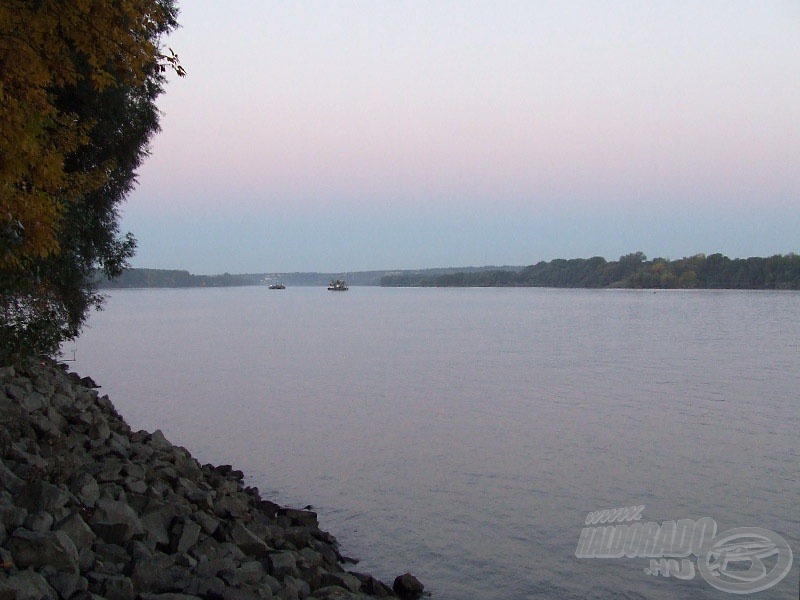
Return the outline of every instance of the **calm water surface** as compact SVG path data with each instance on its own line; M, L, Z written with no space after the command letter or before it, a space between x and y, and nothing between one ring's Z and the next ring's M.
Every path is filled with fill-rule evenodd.
M96 379L134 429L162 429L171 442L188 447L201 462L232 463L267 497L293 506L314 505L323 527L338 537L344 554L362 559L356 568L390 581L405 570L417 574L436 599L615 598L731 598L698 576L688 581L644 574L648 559L577 559L574 554L588 511L644 504L643 521L714 518L721 532L738 527L762 527L778 533L799 553L800 294L775 292L506 289L390 289L355 287L346 293L331 293L322 288L290 288L282 292L257 288L113 291L103 312L94 314L76 347L75 370ZM798 598L798 558L785 580L754 598Z

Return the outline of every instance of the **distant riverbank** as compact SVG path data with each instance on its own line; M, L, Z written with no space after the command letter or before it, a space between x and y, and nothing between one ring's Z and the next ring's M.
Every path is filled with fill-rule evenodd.
M800 255L792 253L762 258L731 259L720 254L705 255L701 254L676 260L657 258L649 260L641 251L623 256L617 261L608 261L600 256L587 259L557 259L532 265L518 271L500 269L469 273L463 272L433 276L400 274L388 275L381 279L381 285L388 287L516 287L674 289L800 289Z
M609 261L602 257L566 259L557 259L528 266L495 266L406 270L387 270L328 273L318 272L272 272L241 274L196 275L184 270L129 268L112 281L98 280L98 286L105 289L144 288L234 287L279 284L289 286L325 286L333 279L344 279L348 285L395 287L516 287L672 289L800 289L800 255L793 253L768 257L730 258L721 254L699 254L676 260L661 258L648 259L641 251L620 257L618 261Z
M184 270L128 268L121 275L110 281L98 278L98 287L109 289L138 288L175 288L234 287L268 285L278 282L287 286L313 286L326 287L331 280L344 279L348 285L365 286L379 286L383 277L395 275L427 278L460 272L480 272L500 269L514 271L523 270L523 266L442 268L414 270L387 270L326 273L320 272L272 272L241 274L196 275Z

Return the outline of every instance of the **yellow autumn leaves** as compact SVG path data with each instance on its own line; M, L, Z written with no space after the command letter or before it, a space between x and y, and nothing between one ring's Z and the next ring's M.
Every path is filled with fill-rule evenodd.
M32 261L58 252L58 230L65 205L103 187L107 176L107 165L93 165L81 170L65 170L65 158L88 141L92 123L58 107L58 90L79 84L91 86L99 91L113 85L140 85L154 64L166 64L183 74L174 54L163 55L153 41L174 25L170 2L149 0L0 0L0 269L13 270L23 269Z

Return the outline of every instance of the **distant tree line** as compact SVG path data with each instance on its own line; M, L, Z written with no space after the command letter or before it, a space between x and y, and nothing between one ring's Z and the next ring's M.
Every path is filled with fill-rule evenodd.
M648 259L641 251L622 256L615 262L598 256L586 259L558 259L529 266L520 271L498 270L469 273L454 273L431 277L407 275L387 275L381 279L381 285L388 287L419 286L424 287L556 287L579 288L640 288L785 289L800 290L800 255L794 254L732 259L718 253L710 255L699 254L672 261L664 258Z
M98 285L103 288L138 288L161 287L174 288L197 287L228 287L254 285L259 281L254 281L252 277L245 275L233 275L226 273L219 275L195 275L183 270L173 270L132 268L125 270L117 277L109 281L98 280Z

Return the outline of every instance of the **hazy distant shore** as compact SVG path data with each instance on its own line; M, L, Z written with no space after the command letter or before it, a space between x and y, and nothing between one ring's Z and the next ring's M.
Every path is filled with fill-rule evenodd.
M775 289L800 290L800 255L793 253L768 257L729 258L720 254L700 254L676 260L657 258L650 260L640 251L620 257L618 261L608 261L602 257L583 259L557 259L528 266L497 266L383 271L358 271L342 273L324 273L312 272L203 275L193 275L187 271L131 268L112 281L98 281L100 288L157 288L254 286L281 283L288 286L326 286L331 279L345 279L348 285L395 287L537 287L582 288L687 289Z

